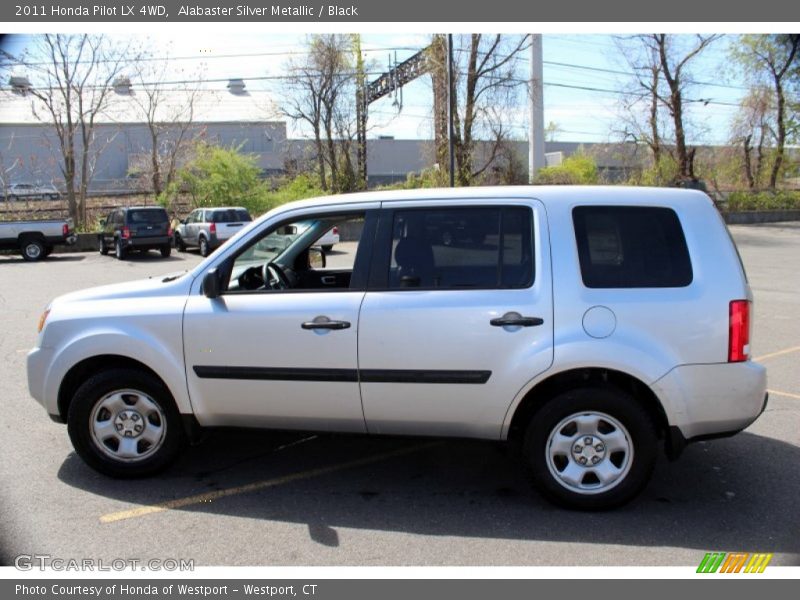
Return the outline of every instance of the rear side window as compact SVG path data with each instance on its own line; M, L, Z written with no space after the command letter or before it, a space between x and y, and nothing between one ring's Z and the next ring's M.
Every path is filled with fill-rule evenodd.
M163 223L168 221L168 217L166 211L163 209L137 209L129 211L128 218L129 223L134 224L144 223L153 224Z
M573 209L573 218L583 283L590 288L659 288L688 286L693 280L692 267L683 231L678 217L672 209L660 207L616 206L581 206Z
M400 210L394 213L391 258L388 281L389 288L462 289L525 288L533 283L533 258L532 213L528 207L487 207L483 208L456 208Z
M248 222L252 220L246 210L236 209L227 209L225 210L218 210L211 213L212 217L210 222L219 223L225 223Z

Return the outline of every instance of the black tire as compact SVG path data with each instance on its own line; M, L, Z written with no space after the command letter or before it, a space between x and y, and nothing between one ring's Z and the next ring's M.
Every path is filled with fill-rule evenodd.
M171 253L171 246L169 245L165 245L160 248L161 257L166 258L170 257Z
M99 250L100 254L104 256L108 255L109 251L109 249L107 245L106 244L104 236L100 236L99 239Z
M35 238L29 238L21 241L21 253L24 260L31 262L42 260L46 255L46 248L44 243L42 240Z
M127 253L124 247L123 247L120 239L115 239L115 257L119 260L125 260Z
M331 252L333 248L333 245L324 245L323 244L322 249L326 254Z
M67 421L69 436L78 455L93 469L108 476L119 478L131 478L152 475L167 467L178 455L185 444L185 436L179 414L169 391L162 382L152 375L133 369L116 368L103 371L93 376L78 388L69 406ZM93 433L95 423L105 422L115 425L120 418L130 418L119 413L132 411L142 415L137 422L141 423L145 429L152 427L161 432L157 443L148 445L144 439L146 432L133 435L138 453L141 447L143 456L126 460L113 456L120 452L120 446L115 451L111 442L118 437L114 432L109 435L109 441L103 442ZM156 406L150 411L141 411L138 404L131 406L125 405L122 411L114 413L98 406L110 395L117 391L133 392L122 395L126 403L132 398L146 398L149 406Z
M47 257L53 252L54 248L53 246L46 246L45 248L44 255L42 255L46 258Z
M176 249L180 252L185 252L187 248L186 245L179 234L175 232L174 236Z
M584 510L603 510L613 508L629 502L645 487L653 471L657 448L657 434L650 415L633 396L613 387L587 387L568 391L556 396L534 414L525 433L524 444L524 455L532 474L536 487L551 501L565 507ZM571 419L585 414L597 416L605 433L598 433L591 443L601 443L586 450L594 461L595 447L604 450L598 457L598 466L606 460L620 474L617 479L608 484L601 483L591 463L579 464L578 460L586 460L586 456L574 454L581 448L583 434L575 430L571 451L552 459L548 443L551 433L555 436L558 429L568 439L574 424ZM630 449L611 452L602 444L605 435L620 435ZM573 488L556 473L567 473L567 467L572 467L583 479ZM614 420L623 427L609 430ZM563 470L559 471L559 463L564 464Z
M199 249L201 257L207 257L210 253L210 245L205 237L201 236L199 239Z

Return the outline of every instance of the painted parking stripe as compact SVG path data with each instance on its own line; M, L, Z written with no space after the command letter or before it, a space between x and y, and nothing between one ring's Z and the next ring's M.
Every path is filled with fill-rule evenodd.
M763 355L758 357L754 358L755 361L760 361L769 359L775 357L795 352L800 351L800 346L795 346Z
M783 391L768 389L769 394L774 394L775 395L787 397L795 399L800 399L800 394L795 394Z
M400 456L428 449L442 444L442 442L431 442L380 454L366 458L309 470L280 477L215 491L172 500L157 504L141 506L136 508L102 515L98 521L104 524L141 517L148 515L216 501L227 497L249 493L298 481L312 478L383 461Z

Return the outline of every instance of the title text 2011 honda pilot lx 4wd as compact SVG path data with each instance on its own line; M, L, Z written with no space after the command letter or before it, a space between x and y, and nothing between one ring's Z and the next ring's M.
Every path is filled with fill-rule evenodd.
M76 451L91 467L115 477L151 475L171 462L198 425L461 437L517 441L541 491L556 502L578 508L603 508L622 504L640 491L650 476L659 446L675 458L687 441L730 435L750 425L766 407L766 370L750 360L751 292L734 245L711 200L701 192L670 189L598 187L517 187L368 193L285 204L246 227L217 253L184 275L80 291L54 300L42 317L37 345L28 356L29 391L56 421L65 422ZM328 268L315 267L315 242L335 225L354 241L340 245L351 263ZM288 245L273 243L286 230L301 232ZM460 233L443 242L441 230L450 222Z

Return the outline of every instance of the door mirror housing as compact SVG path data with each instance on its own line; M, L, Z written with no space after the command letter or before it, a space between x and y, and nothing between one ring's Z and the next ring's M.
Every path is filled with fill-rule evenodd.
M104 218L103 218L99 220L99 226L101 227L105 227L107 222L108 221Z
M221 289L220 274L216 268L208 270L203 279L202 286L202 291L207 298L212 299L219 297L221 294Z
M326 268L326 257L324 253L321 248L317 247L312 247L308 249L309 267L315 269L322 268Z
M279 235L283 235L288 236L297 234L297 227L293 225L286 225L279 228L277 232Z

